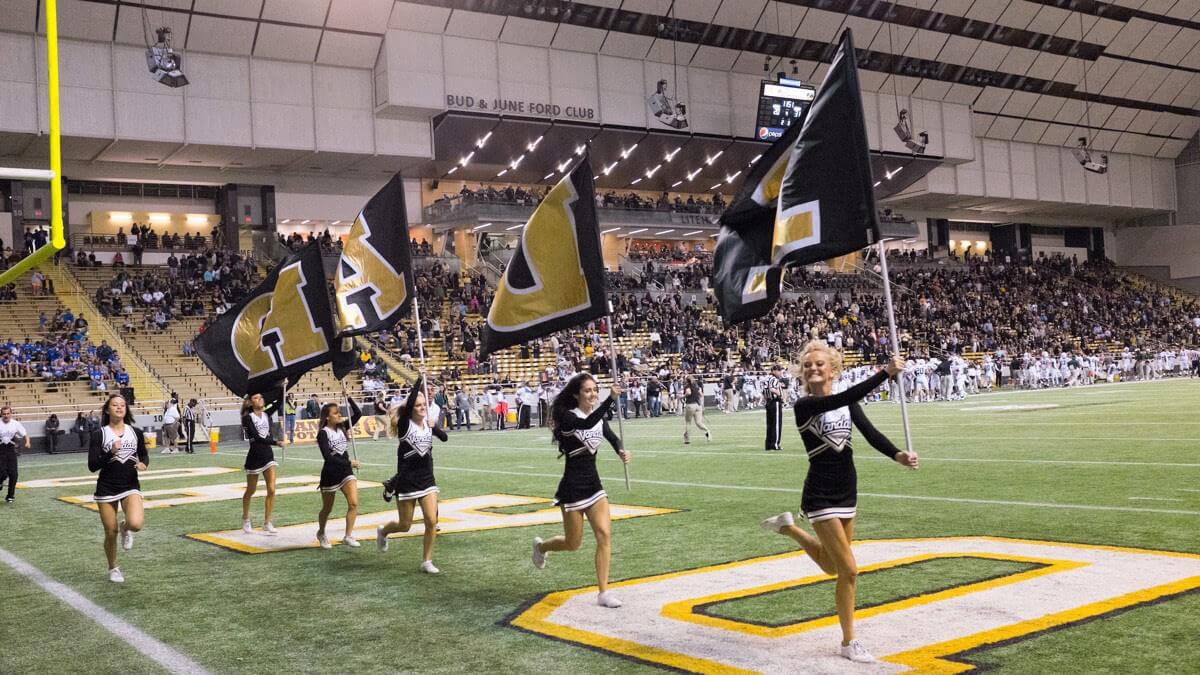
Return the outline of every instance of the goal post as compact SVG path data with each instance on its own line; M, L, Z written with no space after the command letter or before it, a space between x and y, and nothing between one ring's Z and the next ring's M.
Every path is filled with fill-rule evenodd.
M10 283L32 268L64 249L66 245L63 220L61 139L57 15L57 0L45 0L48 86L49 158L50 170L8 168L0 167L0 178L20 180L40 180L49 182L51 194L51 237L50 242L23 259L9 269L0 274L0 286Z

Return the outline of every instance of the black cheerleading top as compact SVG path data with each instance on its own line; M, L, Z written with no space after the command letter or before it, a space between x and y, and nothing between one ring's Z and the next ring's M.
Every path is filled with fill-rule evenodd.
M252 411L242 415L241 422L245 435L252 448L257 445L273 446L282 444L271 436L271 413L264 409L261 415L257 415Z
M349 444L348 434L361 417L361 411L352 398L348 398L351 416L349 421L344 420L337 426L322 426L317 435L317 444L324 460L320 478L319 489L338 488L353 476L353 468L348 454Z
M140 462L148 467L149 459L142 431L127 424L122 435L117 436L110 426L105 426L91 433L89 446L88 467L90 472L99 472L94 498L98 502L108 502L117 501L131 494L140 494L140 486L136 464ZM113 451L112 446L115 440L121 440L121 448Z
M605 418L612 408L613 400L610 396L587 416L578 408L558 412L555 417L554 436L558 443L561 456L566 456L564 472L555 495L555 503L567 511L581 511L589 508L600 499L606 497L596 466L596 455L602 440L607 440L619 454L623 450L620 438L612 432Z
M421 426L411 422L411 415L418 395L423 391L423 380L419 379L413 385L408 397L399 414L397 433L400 439L397 449L397 473L388 481L396 497L401 500L417 499L438 491L433 471L432 445L435 436L443 442L448 441L448 434L438 426L438 420L429 420L428 415Z
M814 396L801 397L794 405L795 418L810 461L810 475L817 473L835 476L840 474L852 478L854 474L851 443L852 426L857 426L869 443L882 454L894 459L900 450L871 424L858 402L888 379L887 371L881 370L870 378L839 393L824 397Z

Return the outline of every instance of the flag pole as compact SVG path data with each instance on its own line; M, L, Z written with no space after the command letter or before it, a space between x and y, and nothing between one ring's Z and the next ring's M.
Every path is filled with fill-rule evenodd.
M282 414L281 461L286 461L287 433L287 378L285 377L282 383L282 397L281 402Z
M344 381L341 382L345 401L347 406L347 418L350 422L347 434L350 441L351 452L353 460L357 461L356 444L354 433L354 426L350 395Z
M610 348L610 359L613 383L617 385L617 379L619 375L617 363L617 356L613 331L612 305L611 300L606 300L609 311L606 318L608 336ZM623 412L618 395L617 402L617 410L618 434L621 441L622 448L624 448L623 425ZM631 489L630 485L629 472L627 463L622 462L625 484L627 490Z
M422 365L421 372L421 379L423 386L423 392L426 399L427 410L432 402L428 393L428 380L427 373L424 372L426 364L423 343L423 334L421 323L419 305L419 294L414 291L412 302L414 317L418 339L418 347L419 359ZM436 423L437 419L432 422Z
M882 239L877 243L883 282L884 296L893 355L898 356L900 352L900 345L898 339L890 281L884 241ZM906 403L906 398L904 386L904 376L903 372L897 375L897 386L904 434L906 452L911 454L912 450L911 432Z

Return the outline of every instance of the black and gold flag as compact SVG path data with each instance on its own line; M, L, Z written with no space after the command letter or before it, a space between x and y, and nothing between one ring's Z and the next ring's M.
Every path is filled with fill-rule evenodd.
M873 181L863 109L851 34L848 28L843 34L829 70L817 91L784 172L777 205L770 260L775 265L803 265L833 258L865 247L878 240L879 232L873 192Z
M226 312L194 340L196 353L215 375L237 396L277 391L282 382L293 383L303 374L323 364L343 359L335 334L333 318L318 242L314 242L279 263L247 298Z
M334 279L334 295L337 313L337 332L342 338L386 329L394 325L411 302L414 292L410 245L402 180L397 173L379 192L370 199L354 221L340 257Z
M586 154L577 164L546 196L523 229L520 241L499 284L481 335L481 358L495 351L599 318L607 313L605 273L597 219L595 211L593 175Z
M779 298L781 273L780 268L771 264L771 248L778 198L784 173L788 165L789 154L801 131L804 119L797 119L763 154L752 166L733 201L720 218L721 229L714 255L712 281L719 312L727 325L764 316Z

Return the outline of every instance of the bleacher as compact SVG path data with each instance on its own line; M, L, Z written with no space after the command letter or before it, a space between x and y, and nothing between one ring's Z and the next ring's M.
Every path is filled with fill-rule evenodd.
M183 343L193 341L204 321L204 317L189 317L177 315L162 332L143 328L140 320L135 320L133 330L122 329L123 319L110 316L109 321L170 390L177 392L184 401L193 397L210 401L230 398L232 394L209 370L197 356L184 356L182 349ZM300 400L312 393L335 392L341 390L341 386L333 376L329 367L323 367L304 375L294 390L296 399ZM71 270L90 297L94 297L97 290L108 286L115 274L112 267L72 267ZM126 266L123 270L129 273L160 272L166 276L166 266ZM352 389L360 387L360 376L351 373L346 384ZM135 310L135 318L141 314Z
M58 413L60 418L71 415L63 425L68 425L76 411L88 411L98 408L107 394L99 391L91 391L86 377L80 380L49 382L33 376L7 377L0 375L0 401L13 407L18 417L24 419L43 419L52 412ZM0 309L6 320L2 337L21 343L26 337L35 340L44 338L46 333L39 328L39 315L44 312L48 318L65 309L55 294L33 295L29 273L15 282L17 300L0 300Z

